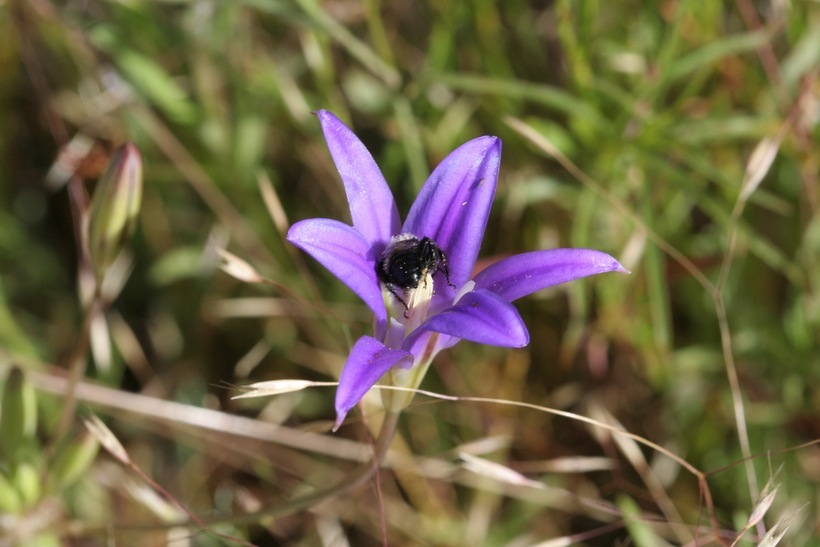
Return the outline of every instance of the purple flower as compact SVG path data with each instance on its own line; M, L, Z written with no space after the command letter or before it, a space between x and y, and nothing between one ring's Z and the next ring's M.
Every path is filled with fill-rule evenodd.
M287 239L322 263L369 306L375 315L374 336L362 336L353 347L342 372L336 396L336 429L369 389L387 373L392 384L417 388L436 354L463 339L496 346L523 347L529 342L529 334L512 301L544 288L602 272L626 271L613 257L599 251L579 249L557 249L531 252L509 257L491 265L470 279L479 251L497 184L502 142L497 137L485 136L469 141L450 153L430 175L402 225L391 191L369 152L352 131L330 112L322 110L317 113L332 156L341 177L349 203L353 226L331 219L308 219L291 226ZM399 410L408 404L412 394L399 397L394 394L391 404Z

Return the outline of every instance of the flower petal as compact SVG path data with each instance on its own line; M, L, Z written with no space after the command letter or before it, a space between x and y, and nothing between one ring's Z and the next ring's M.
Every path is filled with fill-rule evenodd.
M409 336L403 347L406 349L416 347L415 339L422 336L423 331L433 331L479 343L507 347L523 347L529 343L529 334L519 313L509 301L487 290L474 290L466 294L453 306L430 318Z
M607 254L599 251L583 249L551 249L520 254L502 260L486 268L475 276L476 289L487 289L510 302L544 288L592 275L614 271L629 273L613 258Z
M354 344L341 375L336 394L335 405L337 417L334 427L334 431L340 426L349 410L358 403L367 391L391 368L404 360L412 362L413 357L409 352L402 350L389 348L374 338L367 336L363 336Z
M467 142L449 154L433 172L421 190L409 213L402 232L432 238L447 254L450 277L455 286L460 286L469 279L480 247L496 188L501 154L501 141L497 137L485 136Z
M375 251L380 252L393 235L398 233L400 219L394 198L380 170L364 145L349 128L331 113L325 110L319 110L316 114L320 121L326 141L337 169L344 185L351 212L353 226L359 231L370 244L382 244Z
M370 307L376 316L377 323L383 332L387 317L383 296L376 276L374 263L366 257L371 246L360 233L353 228L336 220L324 219L307 219L294 224L288 231L287 240L312 256L344 283Z

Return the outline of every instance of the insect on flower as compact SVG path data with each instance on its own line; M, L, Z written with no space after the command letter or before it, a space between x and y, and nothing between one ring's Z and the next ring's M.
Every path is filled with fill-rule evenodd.
M405 308L405 315L410 310L406 300L408 292L415 290L423 283L425 289L437 272L443 272L448 286L455 290L456 286L451 282L448 268L446 255L433 240L427 237L420 239L411 234L401 234L391 238L391 242L383 252L377 266L377 276L391 294L397 298Z

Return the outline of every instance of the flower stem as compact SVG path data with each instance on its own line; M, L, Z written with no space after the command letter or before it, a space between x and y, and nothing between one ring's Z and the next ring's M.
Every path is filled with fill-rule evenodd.
M77 405L76 392L77 386L86 369L92 322L97 315L101 313L104 308L104 303L99 291L97 290L90 304L86 309L81 330L67 359L68 381L62 412L60 418L52 436L51 447L55 447L67 433L72 423Z

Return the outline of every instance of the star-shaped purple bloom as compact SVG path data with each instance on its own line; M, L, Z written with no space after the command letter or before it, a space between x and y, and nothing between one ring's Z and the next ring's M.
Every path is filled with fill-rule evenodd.
M317 111L330 152L341 177L349 203L353 226L331 219L307 219L293 225L286 238L320 262L366 302L375 315L374 337L362 336L354 345L342 372L336 396L337 429L350 409L389 371L395 371L394 383L416 388L435 354L463 339L496 346L521 347L529 343L529 334L512 301L544 288L599 273L625 270L613 257L599 251L580 249L552 249L521 254L498 261L470 279L479 251L497 184L502 142L497 137L485 136L469 141L450 153L432 173L410 210L406 221L402 225L393 195L371 155L354 133L329 111ZM442 254L410 255L411 262L389 262L402 241L428 238ZM420 275L417 284L386 285L394 272L396 282L409 271ZM412 262L420 256L434 257L431 262Z

